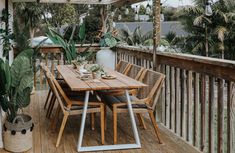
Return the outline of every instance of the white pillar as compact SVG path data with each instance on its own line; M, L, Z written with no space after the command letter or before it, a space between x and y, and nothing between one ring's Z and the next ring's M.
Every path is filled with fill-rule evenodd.
M2 121L2 111L0 107L0 148L3 148L2 133L2 125L3 127L2 123L3 119ZM5 0L0 0L0 16L2 16L2 10L5 6ZM3 48L1 44L0 47L0 58L2 58L3 51L2 50ZM5 24L4 25L1 21L0 23L0 28L4 28ZM2 42L1 40L0 45Z

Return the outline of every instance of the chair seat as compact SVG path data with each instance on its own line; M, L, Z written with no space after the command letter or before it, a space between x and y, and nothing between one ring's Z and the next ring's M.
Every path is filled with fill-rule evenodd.
M63 79L57 78L59 79L56 79L62 88L69 88L68 84L66 83L64 79Z
M113 105L117 104L126 103L127 101L127 99L125 95L121 96L114 96L106 95L102 95L102 98L103 100L107 105L112 107ZM137 109L140 108L146 108L147 110L147 106L144 104L132 104L132 107ZM138 98L134 96L130 96L132 102L133 101L137 101L139 100ZM117 108L127 108L127 104L126 106L121 106Z
M68 97L74 104L72 104L72 106L70 110L79 110L83 109L83 106L85 105L81 104L77 104L76 101L79 102L84 102L85 97L85 93L83 94L84 93L79 93L79 95L67 95ZM95 97L97 96L90 94L89 98L89 102L98 103L102 103ZM88 109L95 108L100 108L100 106L99 105L93 106L95 105L89 105L89 103L88 104Z

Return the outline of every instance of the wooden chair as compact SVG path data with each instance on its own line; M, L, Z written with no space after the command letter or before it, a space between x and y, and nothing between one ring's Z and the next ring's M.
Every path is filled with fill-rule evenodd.
M139 90L139 92L137 96L131 96L133 111L137 114L148 113L155 130L156 135L160 144L162 143L162 142L159 135L158 125L157 124L153 113L155 109L157 101L159 97L164 80L165 76L162 74L154 71L148 70L144 70L139 80L148 85L148 87L143 88ZM120 95L122 96L105 95L101 95L102 100L107 104L112 111L113 113L113 126L114 144L118 143L117 142L117 113L128 113L126 96Z
M57 100L59 104L58 105L54 119L52 123L52 128L54 129L59 116L59 113L61 109L62 111L64 116L63 119L60 129L59 134L57 140L56 147L58 147L60 143L61 138L66 124L69 115L77 115L82 114L84 102L83 101L85 96L80 94L77 96L73 96L71 97L67 96L58 82L50 72L48 72L46 73L48 80L48 82L51 87L51 89ZM100 117L101 125L101 142L103 145L105 141L104 124L105 119L104 112L104 107L105 105L96 98L96 96L91 95L89 99L89 103L87 111L87 113L101 113Z
M126 62L126 65L128 65L128 68L126 68L124 74L136 80L139 80L142 73L143 73L144 69L144 68L137 65L132 64L128 64ZM122 90L111 90L113 91L104 92L106 93L99 92L100 94L104 94L112 96L119 96L124 95L124 91ZM140 125L145 129L147 129L146 124L145 126L144 120L141 114L138 113L137 115ZM133 90L129 90L129 94L135 96L137 95L138 91L139 90L134 89ZM106 110L105 112L105 117L106 115ZM121 61L119 62L123 62L125 61Z
M47 106L49 103L48 109L46 115L47 118L50 118L55 104L56 98L55 93L54 95L51 89L52 88L51 84L47 83L49 84L49 90L44 107L45 110ZM60 85L63 90L66 94L67 95L71 97L75 95L79 95L77 94L83 95L86 93L82 92L84 93L80 92L75 92L71 91L69 87L65 81L61 78L56 78L57 81ZM40 65L43 71L43 72L45 75L47 82L49 82L49 77L48 79L46 73L50 71L47 66L44 65L46 64L41 63ZM95 130L95 113L91 113L90 116L91 128L93 130Z
M131 64L125 61L121 61L123 60L119 61L117 65L116 66L115 70L126 75L127 71L128 72L131 65Z
M144 70L144 68L137 65L131 64L129 62L128 66L129 67L125 69L125 71L124 75L126 75L136 80L140 80L139 79ZM106 92L106 94L112 95L115 96L120 95L124 95L124 91L122 90L114 90ZM136 90L131 90L130 89L129 94L134 95L136 95L138 91Z
M46 109L48 104L49 104L48 109L46 115L47 118L50 118L52 110L53 110L54 104L56 99L55 94L54 96L51 90L51 88L49 85L49 89L46 100L44 105L44 109ZM48 80L46 74L46 73L51 71L49 69L44 63L40 63L40 67L42 70L45 76L46 80ZM66 89L70 89L69 88L66 83L62 78L57 78L58 83L59 83L64 90Z

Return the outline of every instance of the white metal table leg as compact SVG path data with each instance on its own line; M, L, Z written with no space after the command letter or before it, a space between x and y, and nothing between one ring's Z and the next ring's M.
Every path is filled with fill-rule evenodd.
M82 117L80 130L79 134L78 145L77 147L78 151L79 151L82 145L82 143L84 132L85 123L87 111L89 98L90 91L86 91L85 96L84 105Z
M89 98L89 91L86 91L85 99L84 104L83 112L82 117L80 130L78 142L77 149L78 152L96 151L114 150L130 149L134 149L141 148L141 145L139 136L136 124L132 107L131 101L128 90L125 90L125 94L127 99L129 113L131 121L133 133L134 133L135 143L133 144L124 144L110 145L92 146L82 147L82 142L84 131L86 116L88 104Z
M133 134L134 132L135 141L137 145L141 146L140 140L136 124L136 121L135 120L133 111L130 97L128 90L125 90L125 94L127 99L128 108L132 124Z

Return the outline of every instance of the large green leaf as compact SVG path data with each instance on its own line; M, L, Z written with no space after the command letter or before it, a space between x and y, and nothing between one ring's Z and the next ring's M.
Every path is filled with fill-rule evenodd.
M0 61L0 95L4 95L4 94L8 93L10 86L11 83L10 70L8 62L4 62L1 58Z
M28 106L30 102L30 95L33 88L33 73L31 72L27 73L25 73L25 74L22 79L21 78L20 84L16 89L15 95L16 97L15 101L13 101L14 105L20 107L18 108L22 108Z
M85 38L85 34L86 36L85 31L85 23L84 23L80 26L79 33L79 37L80 41L83 41Z
M7 97L5 95L3 96L0 95L0 105L4 112L5 111L6 112L8 110L9 106L9 101Z
M12 87L16 87L20 85L20 82L24 75L29 72L32 71L31 66L31 60L26 56L17 56L13 62L10 70L11 74L11 82L12 80L11 85Z
M63 48L66 59L67 60L68 60L70 64L71 62L71 61L76 59L77 55L75 44L73 41L69 42L65 42L67 41L63 39L63 37L53 30L51 29L49 29L47 35L47 37L51 39L55 45L56 44L59 45Z
M116 46L117 42L115 38L113 37L109 38L107 38L106 37L105 42L108 47L112 47L111 48Z

